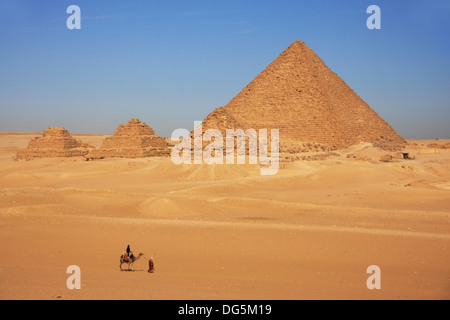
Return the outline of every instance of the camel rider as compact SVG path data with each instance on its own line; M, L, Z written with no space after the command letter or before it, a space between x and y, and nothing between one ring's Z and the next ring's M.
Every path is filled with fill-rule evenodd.
M130 260L133 260L134 256L130 248L130 245L128 245L126 251L126 255L127 259L126 259L127 261L129 257Z

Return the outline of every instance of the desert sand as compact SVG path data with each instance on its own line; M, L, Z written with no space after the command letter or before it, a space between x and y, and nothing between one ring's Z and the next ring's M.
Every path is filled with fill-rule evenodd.
M258 165L174 165L167 156L135 159L107 159L87 161L82 157L37 159L30 161L13 161L17 152L26 148L29 141L39 134L0 134L0 235L3 251L0 260L0 299L450 299L450 293L450 220L450 149L430 148L430 144L444 145L450 140L408 141L406 150L415 156L414 160L394 159L389 162L378 161L387 152L365 143L338 150L331 155L311 161L299 155L296 161L283 161L277 175L261 177ZM133 272L119 271L119 258L129 243L135 253L141 252L154 259L156 272L150 275L145 257L135 263ZM77 264L81 269L81 290L68 290L66 268ZM368 290L366 268L377 264L381 270L381 290ZM107 135L73 135L89 145L99 149Z
M212 111L202 122L202 132L212 127L223 133L228 129L280 129L280 170L273 176L260 175L260 164L221 165L195 164L175 165L168 156L173 143L157 135L149 125L136 118L120 125L112 136L72 134L62 127L52 127L39 134L0 134L0 214L1 242L6 250L0 260L0 299L389 299L450 299L449 233L450 201L450 144L448 140L405 141L302 41L296 41L290 46L225 106ZM145 255L134 264L134 271L120 271L119 259L128 244L137 255L140 251ZM79 265L81 272L81 289L70 290L66 285L68 266ZM381 269L381 289L369 290L367 268L375 265ZM147 273L147 260L154 260L156 273ZM400 151L412 158L407 160Z

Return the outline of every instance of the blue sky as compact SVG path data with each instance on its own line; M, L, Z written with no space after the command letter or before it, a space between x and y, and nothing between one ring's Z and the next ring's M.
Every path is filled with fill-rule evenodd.
M113 133L118 125L136 117L149 124L160 135L168 137L175 128L192 129L194 120L202 120L215 108L225 105L292 42L302 39L335 72L404 138L450 138L450 0L417 1L351 0L310 1L276 0L203 1L177 0L152 1L146 0L115 1L107 0L0 0L0 131L40 132L50 126L64 126L72 133ZM366 27L367 7L376 3L381 9L381 30L370 30ZM81 8L81 30L68 30L66 8L73 3Z

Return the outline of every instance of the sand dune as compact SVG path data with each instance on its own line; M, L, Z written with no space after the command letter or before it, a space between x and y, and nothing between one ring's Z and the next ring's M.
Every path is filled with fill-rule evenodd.
M0 299L168 299L450 299L449 228L450 210L450 149L442 149L436 154L418 154L422 141L408 141L409 151L417 156L415 160L396 160L386 163L378 161L385 152L364 143L339 151L338 155L318 161L301 161L285 162L277 175L261 177L256 165L174 165L169 158L112 159L85 162L83 158L52 158L29 161L13 161L14 154L34 135L0 135L0 238L9 255L0 259ZM120 272L118 259L128 243L135 252L144 252L146 258L154 257L156 272L149 275L145 258L135 263L135 272ZM82 290L68 290L66 268L74 264L80 266L82 273ZM380 266L382 273L382 290L368 290L366 268L374 264ZM92 146L99 136L77 136Z

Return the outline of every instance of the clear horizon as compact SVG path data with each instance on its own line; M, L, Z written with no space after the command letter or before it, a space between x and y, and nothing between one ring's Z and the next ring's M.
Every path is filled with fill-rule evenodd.
M450 2L441 0L425 1L329 1L226 1L138 1L129 2L97 0L46 1L4 0L0 4L0 40L3 46L0 55L0 132L41 132L49 127L63 126L71 133L98 134L112 134L118 125L128 122L132 118L138 118L153 128L156 134L167 137L177 128L193 129L194 121L203 119L216 108L224 106L295 40L302 40L366 102L405 139L450 139L450 45L448 38L450 27ZM66 28L67 7L74 4L81 8L81 30L70 30ZM381 8L381 30L368 30L366 8L373 3Z

